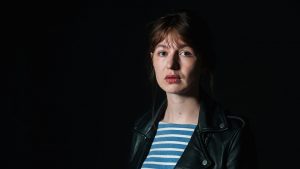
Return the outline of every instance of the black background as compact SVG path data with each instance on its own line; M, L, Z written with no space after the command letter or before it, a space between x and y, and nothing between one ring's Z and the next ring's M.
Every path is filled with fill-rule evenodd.
M148 109L150 100L150 87L145 66L145 60L147 45L146 24L164 13L169 8L183 8L195 10L209 19L209 24L213 33L214 47L217 57L215 84L217 100L226 107L248 119L256 140L259 166L264 169L295 168L298 159L299 145L298 130L299 118L298 104L299 100L298 65L297 59L300 55L300 42L299 3L284 1L273 2L259 1L222 1L218 2L190 1L175 2L168 0L163 2L154 1L146 3L139 1L134 2L74 1L12 2L10 10L6 14L8 34L13 46L13 56L8 65L8 88L4 90L5 95L2 140L4 140L3 149L5 168L81 168L126 168L130 139L130 129L135 118Z

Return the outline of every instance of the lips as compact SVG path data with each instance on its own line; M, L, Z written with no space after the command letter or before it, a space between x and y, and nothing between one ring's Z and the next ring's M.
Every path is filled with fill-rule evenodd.
M171 84L175 83L179 83L180 81L180 76L178 75L167 75L165 78L166 81Z
M164 78L167 79L174 79L175 78L180 79L180 76L178 75L168 75Z

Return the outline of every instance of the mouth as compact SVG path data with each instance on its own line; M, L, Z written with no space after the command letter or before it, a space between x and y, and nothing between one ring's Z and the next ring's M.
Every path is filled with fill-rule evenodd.
M180 83L181 80L179 79L181 79L179 75L167 75L165 78L166 82L170 84L179 83Z

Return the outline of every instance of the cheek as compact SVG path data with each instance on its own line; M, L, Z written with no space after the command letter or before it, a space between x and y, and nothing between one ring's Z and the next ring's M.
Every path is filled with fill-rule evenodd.
M200 73L198 65L194 64L192 64L188 66L187 67L185 70L186 75L187 75L189 80L193 81L197 79L197 77L198 79L200 75L198 74Z
M153 70L155 74L154 76L156 81L160 87L161 86L164 84L164 78L163 65L161 63L155 62L153 64Z
M159 75L160 75L162 70L162 66L160 62L157 62L155 59L153 62L153 68L156 74Z

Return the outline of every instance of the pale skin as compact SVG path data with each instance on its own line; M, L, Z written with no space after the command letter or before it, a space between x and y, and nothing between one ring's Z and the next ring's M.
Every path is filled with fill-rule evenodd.
M181 39L179 35L175 33L176 34L169 34L164 40L157 44L151 56L157 82L161 89L166 92L167 100L167 106L166 110L165 115L162 121L169 123L184 124L197 124L200 110L200 105L198 97L199 84L199 80L200 66L196 56L194 50L183 41ZM168 83L165 78L168 75L177 75L181 79L176 82L178 83Z

